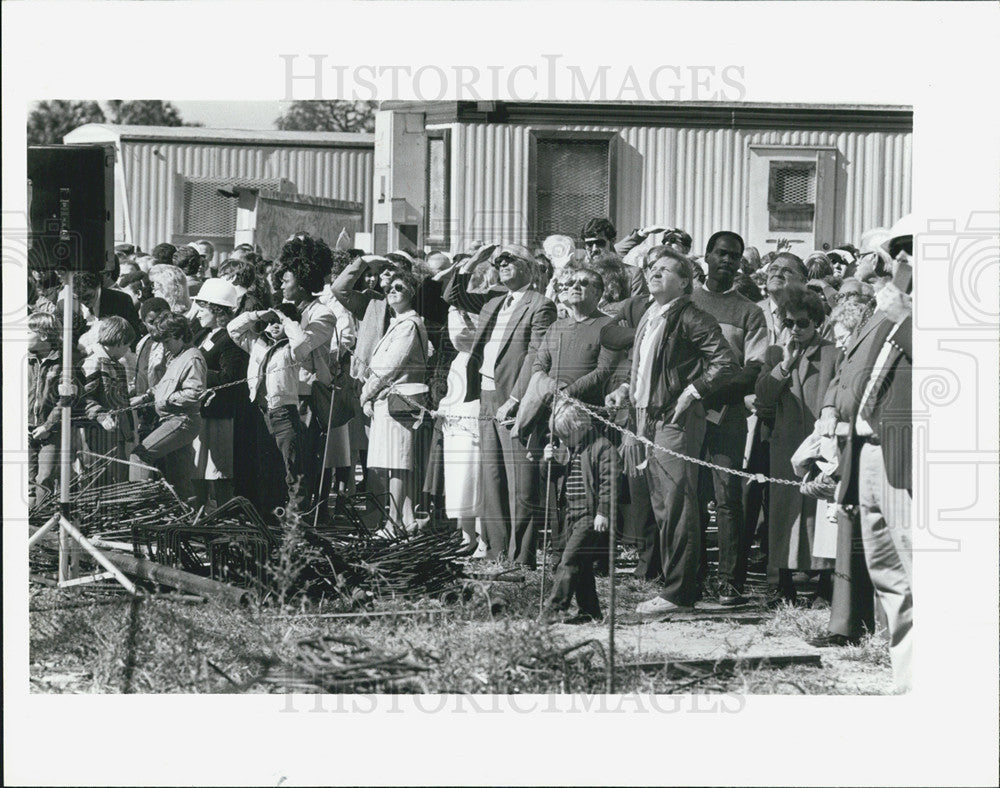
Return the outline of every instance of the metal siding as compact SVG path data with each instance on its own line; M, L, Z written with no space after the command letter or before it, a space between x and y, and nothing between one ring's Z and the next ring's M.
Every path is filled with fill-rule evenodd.
M175 231L173 183L176 174L187 177L249 178L285 178L295 184L299 194L360 202L364 205L364 224L369 227L371 219L374 149L344 148L292 148L222 144L131 141L122 141L122 156L134 242L147 251L158 243L170 239Z
M912 135L908 132L800 131L637 127L612 128L598 125L557 126L530 126L522 124L451 124L452 156L451 190L452 250L459 251L475 240L491 240L482 235L488 218L497 231L496 240L524 242L529 200L528 179L529 134L531 130L618 131L620 145L616 183L620 234L656 222L683 227L693 236L696 251L700 251L712 231L730 228L745 234L747 227L746 195L749 161L748 145L799 146L832 146L839 151L842 202L836 222L846 241L858 242L863 232L874 226L888 226L911 209ZM628 166L641 161L637 169ZM565 228L575 234L579 228Z

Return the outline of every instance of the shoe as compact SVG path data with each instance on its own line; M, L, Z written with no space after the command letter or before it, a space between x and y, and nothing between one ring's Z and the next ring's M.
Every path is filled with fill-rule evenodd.
M564 611L548 608L546 608L540 615L537 620L539 624L546 625L550 625L559 623L563 623L564 617Z
M747 601L740 590L730 584L724 584L719 590L717 601L720 606L727 607L735 607L741 605Z
M806 640L806 642L810 645L816 648L842 647L859 645L861 641L860 637L853 638L838 634L830 633Z
M658 596L639 604L636 608L636 613L645 618L664 618L683 613L689 613L693 610L693 606L682 606Z
M579 625L592 623L599 624L603 621L603 617L594 615L587 613L580 612L575 615L562 619L562 624L573 625Z

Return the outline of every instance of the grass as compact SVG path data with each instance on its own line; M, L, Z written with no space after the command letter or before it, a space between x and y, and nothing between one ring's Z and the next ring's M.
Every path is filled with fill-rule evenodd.
M360 637L391 654L402 655L428 668L419 679L396 690L490 694L604 691L604 647L587 642L595 632L537 624L540 572L528 572L523 583L472 581L451 605L432 599L375 600L362 609L396 615L360 618L323 618L327 614L358 608L357 600L336 600L317 605L300 598L242 610L212 603L196 604L168 597L133 601L121 594L33 588L30 599L30 651L32 686L38 692L147 693L279 692L291 688L262 678L295 660L297 640L329 634ZM760 694L833 694L888 691L888 654L883 640L868 637L859 647L823 651L824 666L745 670L739 663L734 673L677 680L656 672L620 669L615 688L621 692L734 692ZM810 637L824 631L829 612L785 607L755 628L751 642L767 645L768 639ZM633 642L639 633L623 630L617 635L617 663L679 656L669 649L651 650L648 641ZM655 592L655 585L624 576L617 583L618 611L625 613ZM726 639L736 628L715 625L684 624L735 657L740 647ZM608 579L599 579L599 595L606 601ZM561 651L580 642L586 645L564 656Z

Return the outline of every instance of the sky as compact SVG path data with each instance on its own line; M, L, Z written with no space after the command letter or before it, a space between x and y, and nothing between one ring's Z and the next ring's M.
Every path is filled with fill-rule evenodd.
M185 122L200 123L206 127L246 129L275 129L274 120L281 115L290 102L270 101L185 101L169 100L179 111Z

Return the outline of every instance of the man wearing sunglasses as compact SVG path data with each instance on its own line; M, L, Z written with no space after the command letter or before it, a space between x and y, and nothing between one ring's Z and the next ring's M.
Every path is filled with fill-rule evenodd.
M704 400L723 390L740 371L737 361L716 320L691 302L694 278L691 261L668 246L653 247L646 255L646 278L654 301L641 320L635 334L633 360L629 382L616 389L606 400L611 407L628 403L635 409L635 430L658 446L688 457L698 457L706 434ZM646 618L658 619L689 611L697 599L701 533L697 491L699 466L676 455L646 449L645 470L659 535L658 545L663 587L657 596L637 606L637 613ZM610 325L602 334L602 343L614 348L616 336L626 334Z
M692 302L717 320L741 368L740 374L734 377L731 384L704 402L708 411L703 456L714 464L727 468L742 469L747 436L747 410L743 400L753 392L768 346L768 334L763 312L758 306L735 290L734 283L745 247L742 237L732 231L720 231L711 236L706 247L707 277L705 283L692 292ZM719 605L734 606L743 602L748 546L745 540L741 478L723 471L703 470L703 474L710 473L715 497L719 545ZM703 505L701 514L703 526L707 526L707 511Z
M657 226L636 230L627 238L615 244L616 228L608 218L592 218L581 231L581 237L587 256L588 263L593 265L601 255L611 252L623 258L627 253L651 234L663 230ZM648 294L644 275L641 269L632 265L625 264L628 275L631 295Z
M521 245L512 244L501 247L492 258L505 294L469 292L469 284L474 267L496 249L496 245L484 247L462 265L445 288L443 299L456 308L481 315L467 368L466 401L480 399L480 446L482 458L483 528L488 558L495 560L505 557L532 570L536 564L536 520L543 513L535 504L539 487L537 463L527 458L525 449L512 435L513 417L526 391L537 352L548 328L556 318L556 306L542 294L531 288L535 263L530 251Z

